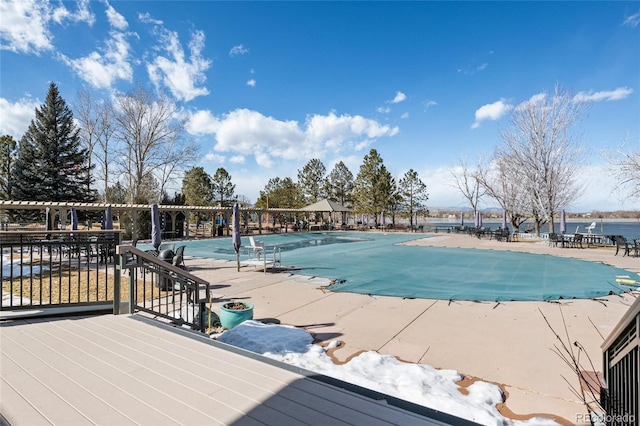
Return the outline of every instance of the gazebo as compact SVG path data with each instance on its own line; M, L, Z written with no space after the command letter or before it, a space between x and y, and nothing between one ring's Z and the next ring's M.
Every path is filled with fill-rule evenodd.
M342 223L346 222L343 215L351 211L349 208L337 202L326 199L324 199L317 202L307 206L300 210L307 212L319 213L323 213L328 212L331 216L331 221L335 223L334 216L335 213L341 213L343 217Z

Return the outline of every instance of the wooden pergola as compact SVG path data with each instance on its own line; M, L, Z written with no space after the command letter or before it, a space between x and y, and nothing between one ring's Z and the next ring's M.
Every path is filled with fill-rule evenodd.
M151 211L151 205L143 204L121 204L99 203L60 202L0 200L0 210L37 210L46 211L47 208L58 211L61 225L66 228L67 222L67 214L73 207L78 211L105 211L110 206L114 216L120 217L123 213L129 213L133 221L133 234L136 239L139 224L138 216L141 211ZM214 206L161 205L157 205L159 212L169 214L171 218L171 232L176 233L176 219L179 214L183 214L187 224L191 215L198 213L206 213L212 217L222 214L228 235L232 207ZM247 214L256 214L258 219L258 229L261 234L263 232L262 219L263 214L300 214L306 212L302 209L280 208L257 208L253 207L247 208L240 207L240 211L245 218ZM189 226L186 226L184 237L189 238Z

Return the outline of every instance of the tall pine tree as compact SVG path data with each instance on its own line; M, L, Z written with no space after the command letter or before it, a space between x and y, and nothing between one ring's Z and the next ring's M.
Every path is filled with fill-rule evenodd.
M4 135L0 137L0 199L7 200L12 200L12 182L13 180L11 171L16 155L16 150L17 144L11 135Z
M67 201L92 202L96 199L94 191L90 189L91 181L87 150L80 148L79 129L74 125L73 114L60 94L56 85L51 82L45 102L40 108L36 108L35 115L27 131L19 142L18 153L13 169L13 180L14 184L12 194L14 199L26 201L47 201L62 202Z
M395 187L392 176L387 170L383 163L383 160L375 149L371 149L369 154L365 156L359 172L355 180L353 196L354 200L353 210L359 212L373 215L376 227L379 223L379 219L391 203Z

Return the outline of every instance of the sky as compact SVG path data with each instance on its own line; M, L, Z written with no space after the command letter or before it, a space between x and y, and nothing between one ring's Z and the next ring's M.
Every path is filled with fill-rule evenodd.
M473 166L481 158L490 158L501 141L500 132L508 127L510 113L522 103L560 87L590 106L574 128L588 155L578 172L585 191L567 211L584 212L640 209L640 202L615 189L616 182L602 153L609 150L637 151L640 140L640 5L638 1L505 2L417 1L413 2L199 1L94 1L0 0L0 132L21 139L53 80L71 108L80 89L89 89L95 97L107 99L133 90L138 84L168 93L186 122L187 137L196 141L201 152L195 167L203 167L211 176L221 166L229 172L238 192L254 203L270 178L278 177L294 179L308 161L318 157L329 171L342 160L355 176L370 149L377 149L388 170L398 179L412 168L426 185L429 194L428 207L469 207L461 193L452 185L451 172L463 159ZM485 200L480 207L496 206L495 201ZM170 189L180 191L180 181Z
M464 377L455 370L440 370L428 365L403 362L392 356L380 354L374 351L364 352L342 364L335 364L326 350L340 346L339 341L332 341L324 347L313 343L313 336L306 330L285 325L267 324L258 321L248 320L221 335L217 340L301 368L335 378L450 414L486 425L558 425L550 418L536 417L526 421L513 421L504 417L497 409L497 404L502 403L502 393L499 387L493 383L477 381L467 387L468 394L464 395L459 389L458 383Z

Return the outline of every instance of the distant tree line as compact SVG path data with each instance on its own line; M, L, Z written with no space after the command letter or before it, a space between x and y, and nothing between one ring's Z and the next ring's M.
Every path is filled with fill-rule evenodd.
M18 142L8 135L0 136L0 198L30 201L61 201L123 203L150 203L226 206L238 202L249 207L251 201L236 192L231 175L221 166L212 177L201 167L192 167L198 157L198 146L187 136L184 120L168 97L139 87L110 101L96 100L89 91L81 90L77 95L74 114L60 95L56 85L51 82L44 104L37 109L28 129ZM577 179L578 170L585 158L585 151L573 129L587 107L557 87L554 93L535 97L513 109L509 125L500 135L502 142L496 147L494 157L472 166L464 158L451 172L454 183L475 212L483 198L491 198L507 211L512 226L517 227L526 220L532 220L538 230L543 223L549 222L553 233L553 218L584 192ZM365 157L356 176L341 161L329 173L318 158L311 159L297 174L295 182L291 177L274 177L267 182L255 203L256 207L299 208L326 198L351 208L354 213L369 216L377 226L385 217L395 223L397 217L408 218L412 227L418 215L427 214L428 189L415 170L410 169L398 180L391 175L377 151L373 148ZM631 198L640 199L640 151L623 149L607 153L608 162L622 189L626 190ZM170 196L166 188L181 182L181 192Z

